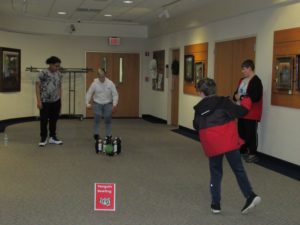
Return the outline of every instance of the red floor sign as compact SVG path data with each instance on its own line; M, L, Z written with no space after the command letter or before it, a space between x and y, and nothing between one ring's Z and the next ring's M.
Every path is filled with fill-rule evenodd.
M94 210L97 211L115 211L115 205L116 189L116 185L113 183L95 183L95 189Z

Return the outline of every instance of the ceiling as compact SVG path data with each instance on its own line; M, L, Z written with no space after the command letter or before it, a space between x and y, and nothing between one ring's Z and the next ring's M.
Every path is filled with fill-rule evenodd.
M125 25L128 31L128 26L136 26L132 29L137 29L137 26L148 28L150 37L189 28L201 26L210 22L224 19L272 7L277 7L288 4L299 2L300 0L132 0L131 4L124 3L124 0L0 0L0 29L5 30L35 33L47 33L50 28L49 24L52 23L53 34L55 32L53 27L57 28L57 32L62 32L63 28L59 27L59 24L75 24L81 28L75 32L81 35L90 33L94 28L99 29L97 35L101 35L101 31L98 24L113 27L112 25L116 25L115 33L120 30L120 26ZM65 12L65 15L58 14L58 12ZM111 15L108 18L107 14Z
M148 25L157 22L161 19L167 18L168 15L174 17L188 12L196 7L200 7L205 3L214 1L216 0L133 0L131 4L127 4L122 0L0 0L0 12L1 14L22 16L40 18L51 20L59 20L71 22L78 22L101 23L105 22L112 23L126 23L133 24ZM58 12L66 12L65 16L58 14ZM107 14L111 15L108 18Z

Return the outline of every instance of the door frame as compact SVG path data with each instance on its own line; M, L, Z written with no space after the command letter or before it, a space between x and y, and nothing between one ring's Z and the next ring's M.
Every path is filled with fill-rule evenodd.
M179 78L178 103L178 125L179 127L179 122L180 104L180 93L181 75L180 77L181 71L181 52L182 52L180 47L173 47L168 50L168 68L166 68L166 75L168 79L168 86L167 91L168 89L167 96L168 101L167 112L167 124L170 125L171 125L172 119L172 87L173 77L171 67L173 59L173 50L178 50L179 52L179 58L178 58L180 66L179 75L178 74Z
M142 73L142 65L143 59L142 57L143 51L138 52L134 51L130 52L131 51L98 51L90 50L92 51L87 50L86 52L85 50L84 61L85 59L84 64L86 68L87 66L86 62L87 58L87 53L109 53L118 54L116 53L125 54L139 54L139 111L138 113L140 116L141 112L141 97ZM85 90L83 98L84 106L84 108L86 104L85 103L85 98L87 90L86 79L86 74L84 77L84 86ZM85 108L83 110L84 113L83 114L86 119L86 108Z

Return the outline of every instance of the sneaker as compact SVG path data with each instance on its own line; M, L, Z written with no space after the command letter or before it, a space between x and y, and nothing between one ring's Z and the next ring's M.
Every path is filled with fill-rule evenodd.
M249 154L247 153L243 153L245 154L241 154L242 158L246 161L249 157Z
M244 206L241 211L243 213L241 214L246 214L257 205L261 202L261 197L257 196L256 194L252 192L249 197L248 197Z
M253 163L258 161L260 159L255 155L248 155L248 157L244 160L248 163Z
M40 143L39 141L39 146L42 147L44 147L47 143L47 138L41 138Z
M213 204L212 202L211 206L211 210L213 214L217 214L221 213L221 209L220 204Z
M50 137L49 142L50 144L54 144L61 145L64 143L60 140L56 138L58 137L54 136L52 137Z

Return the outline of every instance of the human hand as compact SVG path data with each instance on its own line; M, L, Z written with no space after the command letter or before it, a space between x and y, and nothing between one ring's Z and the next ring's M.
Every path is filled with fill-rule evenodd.
M43 108L42 103L41 101L37 101L37 107L38 109L42 109Z
M93 108L91 107L93 106L89 103L85 106L89 109Z
M238 93L236 93L235 96L235 98L237 101L240 100L241 95Z
M115 113L117 109L117 106L113 106L112 111L112 113Z

